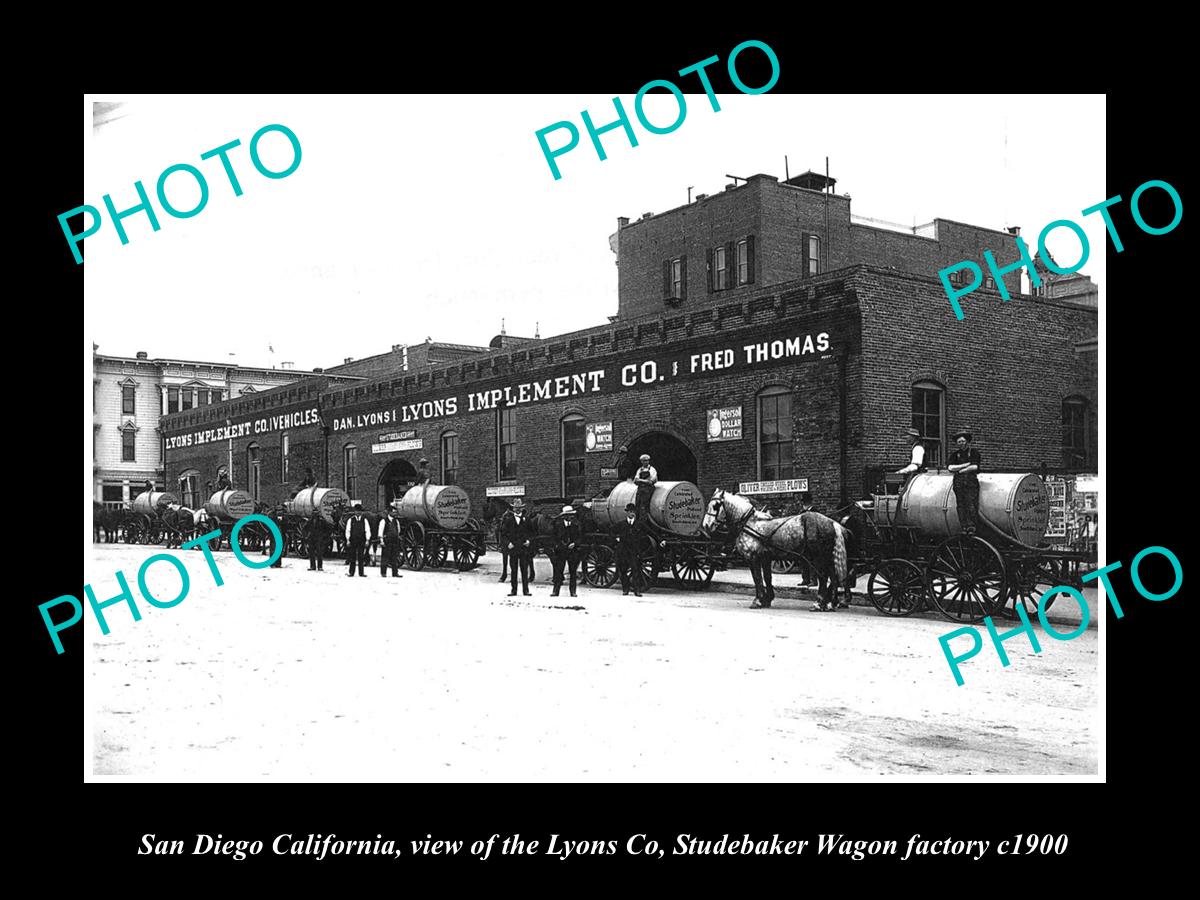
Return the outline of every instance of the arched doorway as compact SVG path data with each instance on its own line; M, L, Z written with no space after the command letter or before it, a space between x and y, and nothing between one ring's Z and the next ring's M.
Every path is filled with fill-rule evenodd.
M403 458L397 458L390 461L381 472L378 485L378 494L380 501L379 511L386 510L389 504L395 499L403 498L404 493L417 481L417 473L413 465Z
M635 473L641 454L650 454L651 464L656 470L659 480L664 481L688 481L696 484L697 476L697 461L691 450L679 439L665 432L652 431L639 436L628 445L628 454L626 458L626 471L620 473L622 477L630 477Z

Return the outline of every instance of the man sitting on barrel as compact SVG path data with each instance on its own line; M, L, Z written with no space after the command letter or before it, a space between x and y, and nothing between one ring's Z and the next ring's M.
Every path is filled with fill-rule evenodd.
M564 564L569 566L569 591L571 597L576 597L577 574L580 558L581 529L575 518L575 509L569 504L562 508L561 514L555 518L553 525L554 542L553 565L553 585L552 596L559 597L563 579Z

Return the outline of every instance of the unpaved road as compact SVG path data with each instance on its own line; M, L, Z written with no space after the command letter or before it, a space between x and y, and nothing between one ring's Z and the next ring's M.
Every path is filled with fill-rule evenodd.
M1003 669L985 636L985 650L964 666L965 687L956 686L936 639L955 626L934 619L887 619L866 608L816 615L799 600L777 600L777 609L752 611L745 596L658 591L641 599L582 588L579 599L549 597L548 564L541 560L533 597L506 598L494 554L475 572L406 572L401 579L347 578L340 560L330 560L325 574L308 573L306 561L287 558L282 569L246 569L227 552L215 554L226 584L216 588L200 553L169 551L187 561L192 591L178 607L157 610L138 598L144 618L135 624L123 604L106 610L112 632L103 637L89 609L84 616L90 642L87 699L92 715L94 773L192 780L510 780L757 781L826 779L894 774L1094 774L1097 770L1098 645L1096 629L1066 643L1043 638L1036 656L1023 636L1005 642L1013 664ZM136 569L155 548L96 545L86 565L99 600L116 594L116 568L136 586ZM168 564L150 569L149 588L165 600L177 595L179 580Z

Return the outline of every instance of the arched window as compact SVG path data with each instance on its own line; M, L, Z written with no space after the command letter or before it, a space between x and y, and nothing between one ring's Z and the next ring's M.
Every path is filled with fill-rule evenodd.
M924 464L930 468L938 467L944 464L945 430L945 388L938 383L931 381L917 381L912 388L912 425L920 434L925 450Z
M281 483L288 484L290 480L290 441L288 432L284 432L281 436L280 451L280 461Z
M182 505L190 509L197 509L207 499L201 495L200 486L200 472L196 469L189 469L179 474L179 486Z
M261 489L261 471L260 448L257 443L251 443L247 448L247 459L248 487L251 498L257 503L260 499Z
M346 444L343 449L343 488L352 500L357 498L357 477L356 473L357 451L356 444Z
M497 425L498 467L498 480L507 480L517 478L517 454L515 409L501 407L498 411Z
M775 386L764 389L757 396L758 416L758 464L759 480L766 481L789 479L794 477L792 400L792 391L785 387Z
M584 416L570 413L561 420L561 438L560 445L562 468L562 486L563 496L568 498L583 497L585 492L585 456L586 452Z
M445 431L441 437L441 483L447 485L457 484L457 473L459 461L459 434L454 431Z
M1084 397L1066 397L1062 403L1062 435L1063 465L1069 469L1085 469L1089 466L1087 447L1087 419L1089 403Z

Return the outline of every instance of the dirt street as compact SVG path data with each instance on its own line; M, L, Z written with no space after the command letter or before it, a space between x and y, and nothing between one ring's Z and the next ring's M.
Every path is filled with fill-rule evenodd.
M640 599L582 586L578 599L549 597L549 564L540 559L534 597L507 598L494 553L474 572L432 571L349 579L339 559L319 575L290 557L281 569L248 570L226 551L215 555L225 583L215 587L200 552L168 551L185 559L192 582L190 595L174 609L154 609L136 593L136 568L160 548L96 545L86 566L99 600L116 595L115 569L126 572L144 617L135 623L123 604L105 609L112 632L103 637L89 608L84 610L90 652L87 687L96 774L186 779L743 781L829 779L886 774L1095 774L1097 767L1098 640L1095 628L1068 642L1042 638L1038 656L1022 636L1005 643L1013 664L1002 669L985 633L983 652L962 667L966 685L957 687L936 639L956 626L936 619L889 619L861 606L828 615L808 612L808 602L782 598L772 610L749 610L746 596L659 590ZM179 592L173 567L159 562L148 573L149 589L168 601Z

